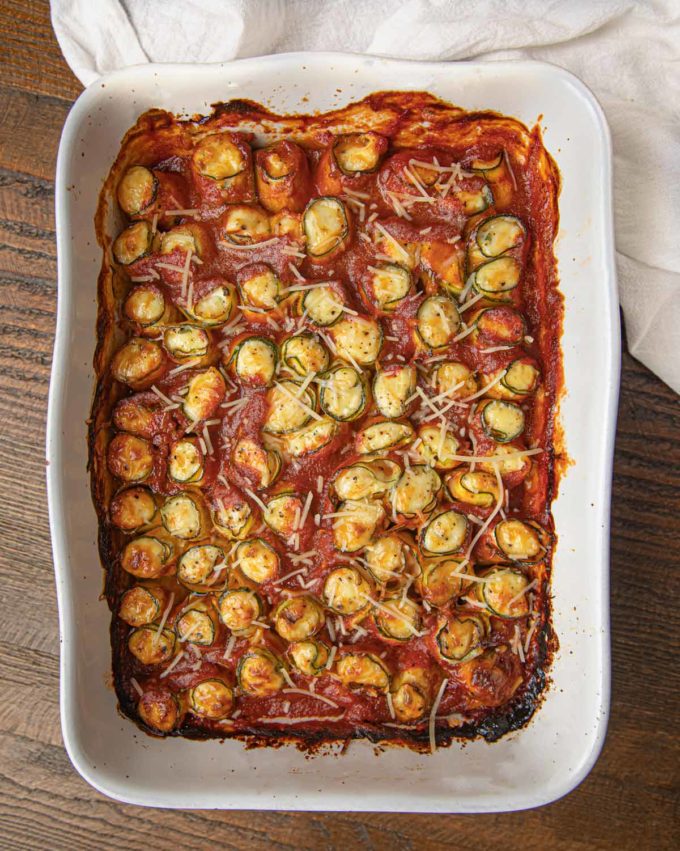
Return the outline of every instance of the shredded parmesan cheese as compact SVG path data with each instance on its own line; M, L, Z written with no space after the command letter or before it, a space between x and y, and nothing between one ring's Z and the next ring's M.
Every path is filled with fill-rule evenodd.
M331 648L325 667L326 670L328 670L332 667L337 651L337 646L333 645Z
M287 397L296 404L317 421L322 421L322 417L308 405L303 402L299 399L283 385L278 382L274 382L274 385Z
M245 493L258 505L263 512L267 512L267 507L261 499L251 490L247 488L244 488Z
M263 241L246 244L237 244L227 240L218 240L219 244L230 250L239 251L245 251L259 249L279 242L279 237L275 237Z
M506 603L508 610L516 602L522 598L526 594L538 585L538 580L534 579L522 590L512 598Z
M398 251L405 259L409 260L409 255L405 248L387 231L383 225L376 221L375 223L375 227Z
M318 722L333 722L342 720L344 717L344 712L338 715L316 716L308 716L291 718L286 716L272 717L264 717L259 720L263 723L269 723L285 725L292 725L301 723Z
M153 643L156 644L159 640L168 617L174 602L175 596L174 591L170 596L168 603L165 609L153 640Z
M431 754L434 754L437 748L436 743L435 725L436 723L436 714L442 699L446 687L448 683L448 679L444 679L441 684L431 710L429 717L428 727L430 747Z
M168 372L168 376L172 376L194 367L200 363L200 358L193 358L181 365Z
M228 639L223 657L224 659L228 659L231 657L236 640L236 635L232 633Z
M286 694L299 694L314 698L327 704L333 708L339 708L339 705L334 701L322 695L320 695L311 690L308 690L296 688L288 688L281 691Z
M169 675L185 655L185 651L183 649L164 670L160 675L159 679L162 679Z

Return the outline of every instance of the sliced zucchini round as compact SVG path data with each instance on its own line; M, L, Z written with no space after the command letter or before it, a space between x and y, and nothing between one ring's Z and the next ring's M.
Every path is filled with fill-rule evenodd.
M330 332L336 347L338 356L362 365L372 365L377 361L382 344L382 334L380 326L376 320L359 316L351 316L340 320L333 325Z
M428 278L436 285L457 298L465 287L465 252L461 242L454 245L449 243L436 241L422 244L421 251L421 261L429 273Z
M380 503L366 500L347 500L339 504L336 514L339 514L333 520L333 540L337 549L344 552L355 552L368 544L373 537L378 527L385 520L385 511Z
M398 464L388 459L377 459L375 460L355 463L340 470L334 479L333 486L336 494L340 500L360 500L383 494L393 486L401 474L401 469Z
M288 338L283 344L281 350L281 358L286 367L304 379L311 371L318 374L327 370L330 362L330 357L327 349L316 335L309 333L303 333Z
M147 404L143 403L139 396L132 396L123 397L115 406L112 415L113 424L118 430L149 439L152 439L158 427L158 405L155 399L149 399Z
M234 501L225 503L224 499L217 500L212 513L213 522L219 532L231 539L241 540L246 537L254 523L254 516L251 508L247 501L241 498Z
M467 564L465 568L460 567L465 563L460 559L444 559L440 560L428 561L423 567L421 575L418 577L417 586L422 596L432 605L439 608L444 606L461 596L471 584L458 574L465 573L472 574L471 566Z
M493 455L495 459L493 462L479 462L479 469L486 472L493 473L495 478L494 469L497 467L502 476L509 476L513 474L527 474L531 467L531 458L522 452L520 447L504 444L500 444L494 447ZM505 455L509 456L506 461L500 459Z
M263 170L267 178L271 181L278 181L290 175L295 169L295 164L292 160L291 152L287 146L291 144L283 142L272 146L262 151L259 158L262 164Z
M259 263L246 275L242 269L239 275L239 287L244 304L260 309L269 310L276 308L281 297L281 285L278 277L271 267Z
M337 434L338 428L337 424L333 419L324 418L320 421L314 422L295 432L286 436L285 447L289 455L296 458L316 452L329 444Z
M521 266L513 257L501 257L486 263L473 272L473 290L491 300L497 299L504 300L505 294L516 288L519 284L521 273Z
M410 423L383 421L366 426L357 433L356 440L357 453L368 454L390 450L403 447L415 439L415 432Z
M188 391L185 396L182 409L185 416L193 423L209 418L224 397L226 390L224 378L217 368L211 367L205 371L195 374L188 383Z
M305 292L302 302L303 311L313 324L324 327L330 326L339 319L343 312L343 304L338 295L328 286L316 286Z
M522 593L529 585L528 579L521 571L507 568L493 568L482 575L486 582L479 585L477 593L479 600L485 604L493 615L506 619L525 617L529 611L529 604L526 594Z
M323 673L326 668L329 656L329 649L326 644L314 639L307 639L300 641L295 641L290 644L287 649L287 655L295 668L303 674L307 676L318 676Z
M264 613L262 602L255 592L247 588L239 588L225 591L218 599L218 610L220 621L233 632L239 634L251 629L252 622L259 619Z
M152 579L161 576L174 554L172 547L166 542L155 536L141 536L129 542L123 550L121 557L121 565L124 570L132 575L142 579Z
M141 696L137 705L137 710L140 718L147 727L162 733L170 733L178 725L180 718L180 713L178 701L175 695L166 690L160 692L155 689L146 692Z
M306 239L306 251L311 258L320 258L328 255L342 245L349 235L349 220L345 206L339 198L327 196L321 196L310 201L303 214L303 227Z
M417 327L418 335L426 346L434 349L446 346L458 332L460 325L460 316L454 302L446 296L440 295L434 295L425 299L418 310L417 317Z
M413 516L419 514L426 514L433 510L436 505L437 495L441 486L441 480L438 474L430 467L423 465L413 465L405 470L395 486L391 496L391 504L395 512L407 516Z
M351 689L361 689L365 688L371 690L388 691L390 683L390 677L388 669L379 657L369 653L345 653L336 660L335 671L343 685Z
M530 359L524 358L518 358L510 364L500 382L501 386L516 396L526 396L535 391L540 377L540 373L538 369Z
M413 722L423 717L427 708L430 688L426 668L413 667L402 670L395 678L392 683L392 706L397 720L401 722Z
M151 525L157 513L157 509L153 495L146 487L130 487L121 491L112 498L109 507L109 519L115 527L129 534Z
M217 679L207 679L190 688L187 695L189 710L200 717L212 720L218 720L228 717L232 710L234 703L233 691L224 681Z
M115 353L111 361L110 370L114 379L129 386L133 389L141 389L151 385L156 379L160 377L165 368L165 361L162 349L157 342L140 338L131 338Z
M168 354L176 361L204 357L208 352L210 340L206 330L187 324L167 327L164 332L163 343Z
M174 631L166 628L159 633L158 628L152 625L147 625L135 629L128 638L128 649L135 658L144 665L159 665L169 660L174 654L176 643Z
M109 445L107 455L107 462L110 472L115 476L126 482L137 482L145 480L151 473L153 469L153 456L150 442L134 435L125 433L119 433L114 436Z
M470 167L471 170L477 172L492 172L500 167L504 158L504 153L502 150L498 155L487 160L485 159L474 159Z
M282 467L282 460L280 455L276 450L267 449L256 441L248 438L243 438L236 443L232 453L232 459L234 466L242 469L250 479L256 490L270 487L279 475Z
M490 186L485 183L481 187L473 189L462 189L458 190L453 193L457 200L461 203L464 213L468 216L475 215L484 211L494 203L493 195Z
M513 308L506 305L501 305L486 308L476 313L470 320L470 324L475 326L476 339L490 345L516 345L521 343L526 333L526 326L522 315Z
M486 636L486 622L479 616L470 615L449 619L437 633L437 644L439 652L443 660L449 663L458 664L469 661L484 653L483 643Z
M170 535L185 540L195 539L205 533L206 524L203 509L196 496L186 491L173 497L169 498L161 508L161 519L164 526Z
M179 641L201 646L209 646L214 643L216 636L216 624L213 619L212 608L208 602L198 601L190 608L185 610L177 620L175 626Z
M446 361L438 365L433 372L432 378L438 394L447 393L446 401L466 397L475 393L479 387L474 371L462 362Z
M186 309L187 313L204 327L212 327L224 324L230 319L237 300L235 290L231 284L217 286L213 289L196 301L191 307Z
M381 584L388 584L392 582L399 581L407 566L406 545L403 539L398 534L386 534L366 546L364 553L364 558L368 570L374 579Z
M177 580L191 590L202 590L211 586L223 573L215 574L215 566L224 564L226 556L223 549L215 545L204 544L191 547L179 559L177 570Z
M249 337L240 341L234 349L230 362L237 377L243 383L258 386L267 386L271 384L275 375L278 356L276 344L269 338L259 337Z
M191 251L191 253L200 257L202 253L202 249L205 244L205 237L201 230L193 223L176 226L161 234L160 243L160 252L165 255L178 251L186 253Z
M146 221L138 221L123 230L114 241L112 249L114 258L119 265L129 265L150 253L153 240L150 223Z
M142 214L151 207L156 199L158 190L158 181L151 170L141 165L129 167L118 184L117 191L117 199L120 207L125 214L132 217Z
M532 521L524 521L512 518L508 518L499 522L494 528L494 539L499 550L511 561L529 564L538 562L545 556L547 535L543 529L536 523Z
M130 626L137 627L151 623L160 617L165 600L166 594L160 586L146 585L135 585L122 595L117 615Z
M255 697L269 697L282 689L285 681L281 671L282 666L280 661L269 651L259 648L254 648L241 657L237 669L237 680L241 689L245 694Z
M408 641L420 632L421 620L421 613L419 607L407 597L397 596L396 597L386 598L381 601L381 607L373 612L373 618L377 629L383 637L396 641Z
M413 272L418 265L420 253L420 243L410 242L403 242L390 233L391 239L387 238L383 232L376 228L373 231L373 242L376 249L379 253L389 258L391 262L404 266Z
M404 415L408 407L408 401L415 391L417 378L416 369L411 365L403 365L376 370L373 385L373 392L375 403L380 413L387 418L398 418Z
M315 396L312 387L307 387L301 394L299 385L292 381L285 380L278 383L267 392L267 400L269 408L266 420L263 427L264 431L274 434L286 434L294 432L300 429L309 422L312 417L309 411L315 409Z
M481 423L485 433L498 443L507 443L517 438L523 433L525 425L525 417L524 412L520 406L511 402L499 400L491 400L480 405L481 411Z
M279 573L280 562L279 557L275 550L262 539L257 538L243 542L237 547L235 555L234 566L238 566L242 574L250 581L259 584L273 580Z
M273 623L276 631L285 641L302 641L311 637L322 628L325 622L325 615L322 606L311 596L304 595L289 598L282 601L277 607L273 614Z
M247 166L246 159L241 149L225 134L214 133L203 137L195 147L192 156L193 163L198 173L205 177L218 181L226 180L234 177L243 172Z
M421 532L421 544L422 548L435 555L444 555L458 552L463 546L467 536L469 524L465 515L451 508L435 516L424 526Z
M141 284L132 289L126 299L123 308L124 315L131 321L143 327L153 326L161 320L166 310L166 302L162 291L159 287L152 284Z
M394 311L409 294L412 287L411 271L400 264L382 262L370 268L364 286L371 302L379 309L387 312Z
M418 432L421 441L415 451L426 464L442 471L451 470L461 463L454 457L460 453L460 442L450 429L442 430L440 425L426 424L421 426Z
M202 479L204 472L203 457L196 438L183 438L171 445L168 459L167 474L170 479L181 484L196 483Z
M362 415L366 408L368 400L368 396L365 385L360 375L352 366L338 364L321 376L320 407L327 415L338 421L351 421Z
M323 590L323 600L327 608L342 615L348 615L355 614L367 606L367 598L371 593L371 586L363 574L357 568L347 566L337 568L331 571L326 578Z
M520 245L525 237L525 229L521 220L514 216L506 215L498 215L485 220L477 229L476 236L476 241L481 251L486 257L495 258Z
M239 245L250 245L269 238L271 234L271 228L269 216L265 211L256 206L244 204L231 204L222 218L221 233L223 240Z
M369 173L376 170L385 147L385 138L371 131L364 133L356 133L348 134L337 137L333 144L332 149L334 159L340 169L345 175L354 176L358 174Z
M301 499L293 493L283 493L271 498L267 504L267 509L263 516L265 523L276 533L287 539L296 531L296 522L301 516L303 509L303 504Z
M452 499L471 505L482 507L490 507L497 502L499 495L499 486L495 475L481 470L470 471L466 469L454 473L446 479L446 483Z
M302 214L296 211L292 211L289 209L283 209L271 216L272 233L275 237L288 237L296 243L302 244L304 237L302 223ZM299 200L302 208L306 202L306 197L301 192Z

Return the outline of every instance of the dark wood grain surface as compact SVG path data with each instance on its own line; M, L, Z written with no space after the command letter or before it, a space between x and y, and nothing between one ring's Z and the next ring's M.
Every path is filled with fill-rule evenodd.
M680 847L678 820L678 572L680 568L680 404L677 395L624 352L614 480L612 543L613 703L607 743L593 772L575 792L551 806L527 813L467 817L360 814L319 814L220 812L175 812L137 808L112 802L91 789L73 770L61 743L58 700L58 629L45 493L44 428L56 306L56 267L53 205L55 156L62 124L81 88L62 59L50 26L48 3L31 0L0 0L0 494L0 848L263 848L417 848L454 847L460 849L668 849Z

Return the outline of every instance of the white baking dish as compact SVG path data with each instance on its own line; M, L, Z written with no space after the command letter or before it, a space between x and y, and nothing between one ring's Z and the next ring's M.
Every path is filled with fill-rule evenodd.
M609 502L620 349L612 233L610 140L603 114L589 91L574 76L541 62L416 63L340 54L295 54L250 59L212 66L150 65L119 71L93 84L81 95L67 119L59 149L57 187L59 303L47 432L48 492L61 633L61 711L64 742L75 768L95 787L113 798L145 805L188 808L247 808L461 812L512 810L545 804L568 792L584 778L597 758L606 730L610 685L608 587ZM92 224L98 193L125 131L142 111L155 106L178 112L208 112L213 102L239 97L254 99L282 112L326 110L386 88L428 90L468 109L489 108L515 116L531 126L541 115L546 144L562 171L561 222L557 251L566 311L563 345L566 389L561 415L573 464L562 480L554 510L559 539L554 565L554 622L560 643L544 704L527 727L492 745L480 742L443 749L431 757L393 748L377 756L369 743L353 743L345 755L307 758L294 748L247 750L237 741L199 743L180 739L154 740L118 715L110 683L109 610L99 598L103 580L96 547L97 523L90 499L85 428L91 401L97 277L101 260Z

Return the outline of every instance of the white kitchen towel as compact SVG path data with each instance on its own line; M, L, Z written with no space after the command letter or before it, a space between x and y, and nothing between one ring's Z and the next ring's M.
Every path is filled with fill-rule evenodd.
M414 59L480 59L533 58L555 63L575 73L594 91L604 109L613 135L615 220L620 295L625 318L629 351L680 393L680 57L680 0L395 0L52 0L52 21L65 58L79 78L86 85L110 70L145 62L211 62L284 51L338 50Z

